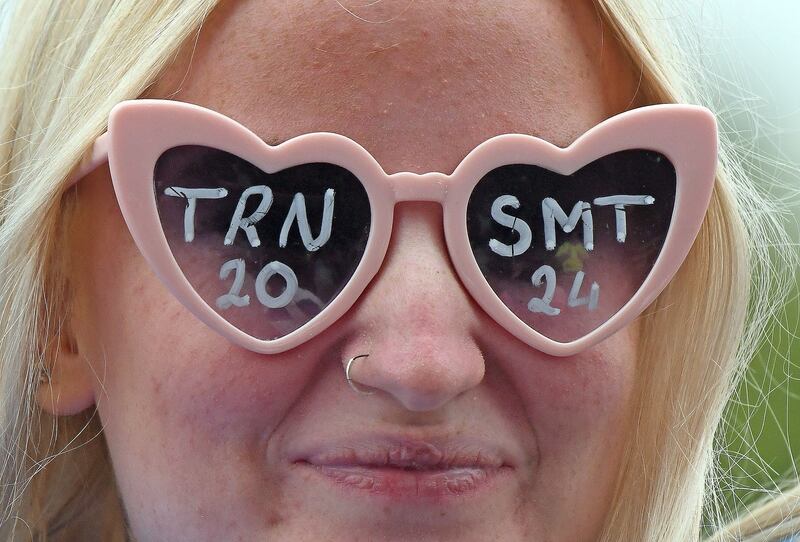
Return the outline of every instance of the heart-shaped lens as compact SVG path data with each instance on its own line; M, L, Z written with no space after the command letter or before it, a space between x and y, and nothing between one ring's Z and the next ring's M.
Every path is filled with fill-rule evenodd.
M490 171L477 183L468 201L467 226L471 247L479 267L494 292L513 313L534 330L555 341L572 342L586 335L607 321L631 299L651 271L664 243L672 218L676 188L675 168L664 155L654 151L635 149L617 152L592 162L571 175L561 175L538 166L523 164L506 165Z
M271 340L285 336L310 321L335 299L353 275L364 253L370 229L370 208L368 196L361 182L348 170L330 163L311 163L298 165L270 174L234 154L205 146L185 145L168 149L158 158L154 171L154 188L158 212L168 244L186 279L209 306L238 329L258 339Z

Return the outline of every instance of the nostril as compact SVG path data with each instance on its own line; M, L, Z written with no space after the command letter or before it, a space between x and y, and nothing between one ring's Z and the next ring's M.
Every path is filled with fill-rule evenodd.
M429 411L434 411L439 409L453 399L453 394L422 394L409 389L399 390L393 394L403 405L407 410L416 412Z
M377 380L369 385L380 388L392 395L402 403L406 409L413 411L426 411L438 409L466 391L478 385L483 380L484 370L482 357L470 359L460 358L443 359L417 359L400 370L396 367L382 374L375 374Z

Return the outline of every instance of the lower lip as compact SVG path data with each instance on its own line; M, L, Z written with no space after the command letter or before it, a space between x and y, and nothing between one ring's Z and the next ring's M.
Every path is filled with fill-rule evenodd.
M404 500L445 500L451 498L463 498L480 493L493 486L510 468L455 468L444 470L415 470L398 468L351 466L316 465L308 463L301 463L341 488L367 494Z

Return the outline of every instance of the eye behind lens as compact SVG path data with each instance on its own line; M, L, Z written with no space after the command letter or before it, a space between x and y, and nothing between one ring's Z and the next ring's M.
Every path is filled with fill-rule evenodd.
M504 165L489 172L475 185L467 206L467 231L475 260L491 287L509 309L532 328L550 338L562 342L574 341L597 328L619 311L641 286L650 272L663 246L673 213L676 185L675 169L666 157L654 151L635 149L616 153L600 158L570 175L562 175L538 166L523 164Z
M258 339L276 339L294 331L313 319L340 294L361 261L369 235L371 215L368 196L363 185L351 172L335 164L316 162L302 164L269 174L242 158L222 150L193 145L170 148L159 157L154 170L154 188L159 218L169 246L187 280L210 307L239 329Z

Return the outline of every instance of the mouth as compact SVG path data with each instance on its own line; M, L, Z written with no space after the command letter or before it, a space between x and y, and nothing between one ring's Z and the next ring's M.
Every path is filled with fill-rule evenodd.
M292 462L308 469L347 492L404 500L426 499L439 500L476 494L483 489L487 489L513 470L513 466L491 447L478 443L375 438L367 441L345 443L319 449Z

